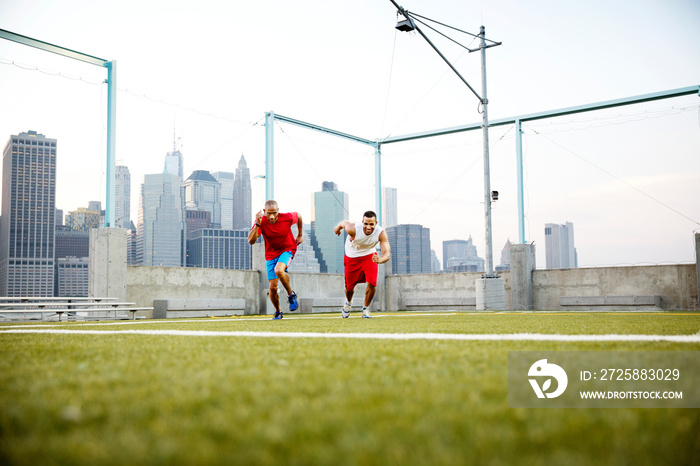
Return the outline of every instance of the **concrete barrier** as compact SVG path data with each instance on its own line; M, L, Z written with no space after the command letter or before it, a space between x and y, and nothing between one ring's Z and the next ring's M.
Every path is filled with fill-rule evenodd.
M560 297L560 306L569 310L589 310L594 307L597 310L620 310L624 309L639 310L661 310L661 295L633 295L631 296L578 296L570 297L564 296Z
M476 297L453 297L443 296L436 298L405 298L403 301L404 307L408 310L476 310Z
M243 315L245 313L246 305L245 299L208 299L158 299L153 301L153 319L198 317L221 316Z
M677 264L676 265L567 269L563 270L533 270L532 275L533 310L562 310L573 308L560 302L560 297L651 296L659 296L658 310L698 310L697 274L695 264ZM259 314L261 299L267 300L267 280L261 280L257 271L156 267L127 267L127 301L134 302L140 307L152 306L155 299L199 299L203 298L246 299L245 314ZM448 274L395 275L386 277L385 293L386 311L446 309L450 308L471 309L471 302L476 296L475 284L481 273L453 273ZM300 299L336 299L331 310L339 310L344 298L344 280L341 274L297 274L291 276L293 287ZM510 272L502 272L506 294L506 309L511 309ZM580 303L582 310L601 310L600 305ZM365 289L364 285L356 287L355 300L361 300ZM373 302L373 311L383 301L378 292ZM285 303L286 294L281 291L281 298ZM633 309L635 305L626 305L624 309ZM138 313L150 318L150 313Z

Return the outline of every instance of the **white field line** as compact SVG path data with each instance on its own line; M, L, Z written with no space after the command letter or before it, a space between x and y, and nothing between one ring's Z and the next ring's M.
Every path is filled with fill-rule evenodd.
M258 322L268 322L271 318L267 316L262 316L258 317L239 318L235 317L213 318L180 319L158 320L132 320L113 322L74 322L81 326L111 326L132 325L155 324L203 323L226 322L230 323L255 321ZM396 314L373 315L373 318L378 317L382 318L391 317L412 317L435 316L453 316L458 315L456 312L446 313ZM284 317L283 321L298 320L331 319L341 319L340 312L336 315L317 315L303 316L297 315L289 317ZM26 325L4 326L0 325L0 329L21 328L30 328L65 327L65 322L63 323ZM361 318L361 315L353 316L351 314L350 318ZM473 315L471 314L459 314L462 315Z
M128 320L112 322L91 322L87 321L37 324L29 325L3 325L0 321L0 329L23 328L33 328L64 327L68 323L83 326L124 326L190 323L241 322L269 322L270 316L254 316L244 317L233 316L206 318L202 317L191 319L168 319L154 320L150 319L136 320ZM446 311L437 313L421 311L406 311L398 313L373 314L373 318L391 318L414 317L443 316L478 316L482 317L541 313L548 316L557 315L563 316L585 312L583 311L524 311L474 312ZM340 313L334 314L310 315L286 314L283 321L300 320L341 319ZM584 311L589 314L593 313L631 315L632 311L603 311ZM674 315L691 315L689 314L675 314L666 312L648 311L649 314ZM349 319L361 318L361 315L351 315Z
M34 328L32 329L18 329L0 330L0 333L53 334L98 335L134 335L167 336L226 337L282 338L360 339L395 340L441 340L464 341L551 341L574 342L619 341L628 342L654 342L661 341L681 343L700 343L700 334L689 335L578 335L542 334L452 334L430 333L336 333L245 331L159 330L88 330L46 329Z

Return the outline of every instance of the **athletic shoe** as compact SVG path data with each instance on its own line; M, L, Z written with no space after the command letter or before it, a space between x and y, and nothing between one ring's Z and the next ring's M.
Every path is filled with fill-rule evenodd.
M362 313L362 317L365 318L372 318L372 317L368 308L363 308Z
M350 304L346 302L341 311L342 318L348 318L350 314L351 310L351 304Z
M298 307L297 295L294 291L292 294L288 296L289 306L289 310L291 311L295 311Z
M279 320L283 318L283 312L279 311L276 311L274 316L273 319L274 320Z

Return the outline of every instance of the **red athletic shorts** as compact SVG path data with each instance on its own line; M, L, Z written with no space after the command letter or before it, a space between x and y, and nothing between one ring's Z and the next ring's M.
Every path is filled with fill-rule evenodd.
M352 258L345 255L344 260L345 274L346 290L350 291L354 290L355 286L360 283L368 283L374 286L377 284L378 264L371 259L377 254L376 253L356 258Z

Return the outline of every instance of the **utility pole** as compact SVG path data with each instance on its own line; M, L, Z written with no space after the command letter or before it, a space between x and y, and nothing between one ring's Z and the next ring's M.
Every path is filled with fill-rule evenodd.
M482 97L481 95L483 130L483 148L484 170L484 198L485 220L485 274L487 278L494 276L493 271L492 223L491 214L490 162L489 159L488 108L486 70L486 56L485 27L482 25L480 29L480 41L482 81Z

